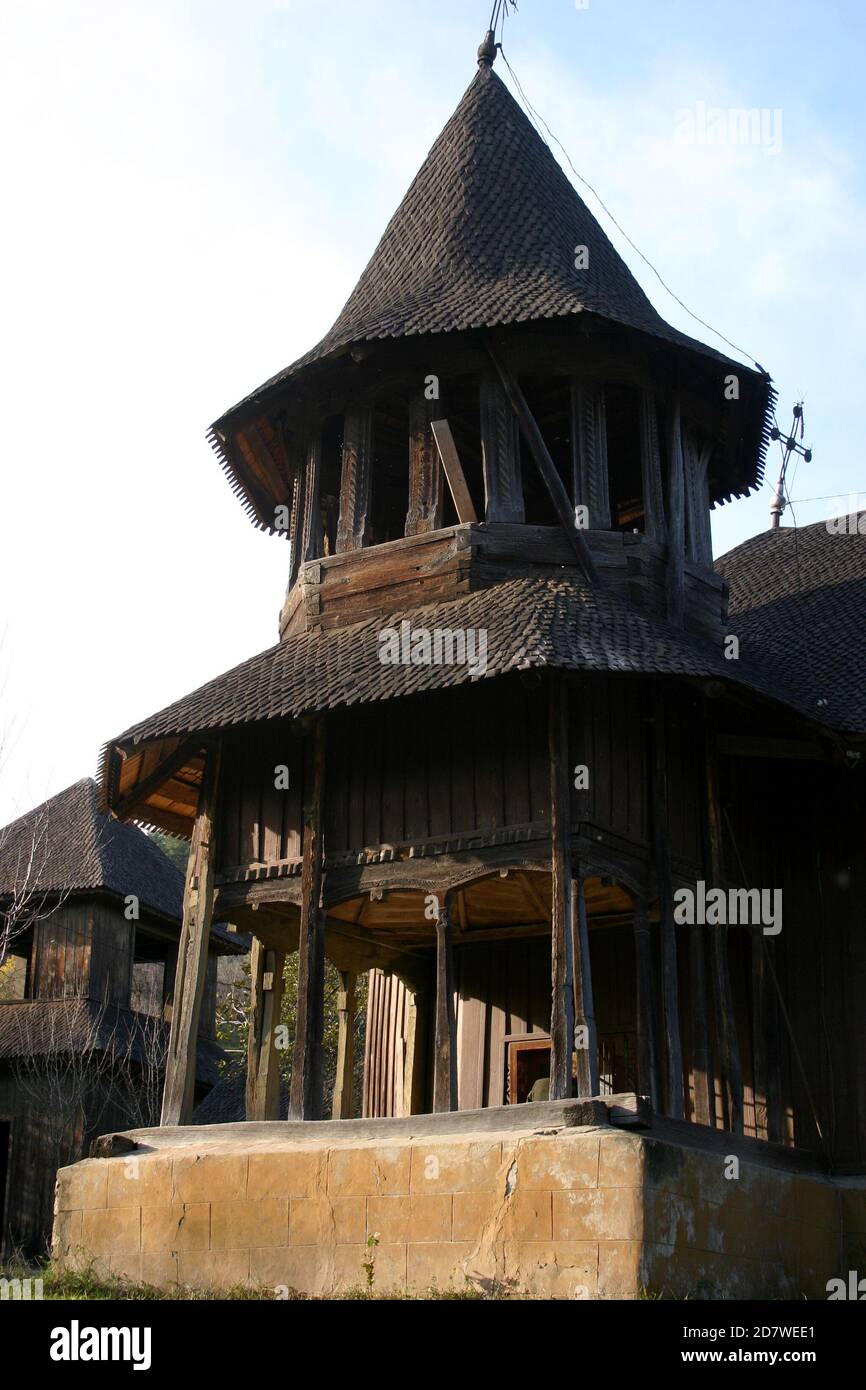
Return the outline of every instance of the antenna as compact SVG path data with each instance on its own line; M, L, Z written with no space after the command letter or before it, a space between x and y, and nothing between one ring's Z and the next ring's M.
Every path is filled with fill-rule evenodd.
M775 421L769 437L781 443L782 461L780 472L770 509L771 521L771 529L778 529L781 517L786 507L785 490L787 468L793 454L797 454L807 462L811 462L813 454L811 449L803 447L800 442L804 436L804 415L803 400L794 404L792 425L787 437L783 438L781 431Z

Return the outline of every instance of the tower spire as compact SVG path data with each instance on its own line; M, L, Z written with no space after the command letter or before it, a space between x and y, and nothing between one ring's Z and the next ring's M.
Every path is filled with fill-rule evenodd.
M497 45L495 35L495 31L491 29L487 32L483 41L478 50L478 61L479 67L491 67L495 61L497 53Z

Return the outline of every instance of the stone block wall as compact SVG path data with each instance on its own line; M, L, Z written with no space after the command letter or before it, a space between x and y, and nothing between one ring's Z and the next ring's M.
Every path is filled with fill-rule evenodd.
M177 1131L172 1142L128 1157L89 1159L59 1172L53 1255L58 1265L120 1275L149 1283L227 1289L240 1284L323 1295L366 1286L365 1262L372 1257L376 1292L499 1287L538 1297L632 1299L642 1292L679 1297L826 1297L826 1280L846 1271L842 1218L862 1246L866 1241L866 1190L844 1190L828 1180L741 1162L737 1179L725 1178L725 1156L610 1127L417 1138L299 1141L281 1139L281 1125L256 1126L257 1139L245 1143L243 1126Z

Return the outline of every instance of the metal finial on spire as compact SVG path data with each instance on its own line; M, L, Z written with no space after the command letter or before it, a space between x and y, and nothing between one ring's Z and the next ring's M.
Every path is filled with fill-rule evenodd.
M479 66L484 66L491 67L495 61L497 50L497 45L495 36L495 32L491 29L487 33L483 41L478 50L478 60Z

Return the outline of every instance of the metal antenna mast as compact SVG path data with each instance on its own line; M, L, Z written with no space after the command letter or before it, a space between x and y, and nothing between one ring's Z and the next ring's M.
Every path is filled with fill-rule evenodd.
M803 447L800 442L804 436L804 418L803 401L794 405L792 425L787 437L783 438L781 431L775 423L770 435L771 440L781 441L782 455L781 468L770 510L771 520L771 529L778 529L781 517L786 507L785 486L787 469L792 455L797 454L807 462L812 460L812 450Z

